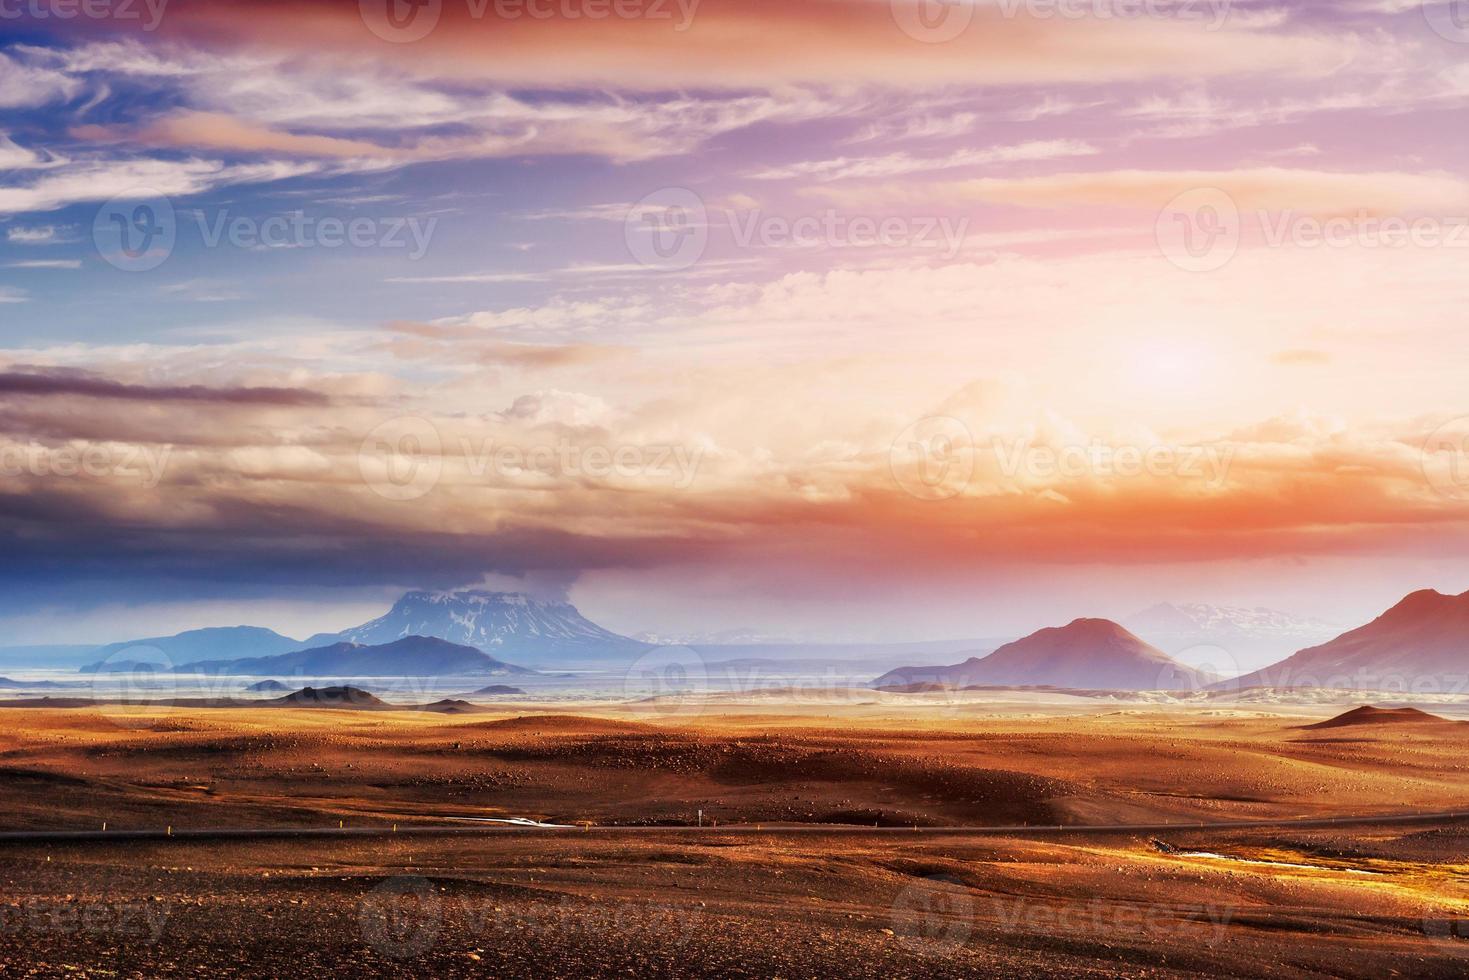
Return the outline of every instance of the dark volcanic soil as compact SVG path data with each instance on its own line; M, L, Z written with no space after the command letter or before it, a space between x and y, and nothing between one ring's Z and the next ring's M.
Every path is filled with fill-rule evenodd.
M623 718L453 716L420 711L188 710L118 720L89 711L0 711L0 829L331 827L416 827L457 814L594 822L596 830L496 829L485 835L225 840L184 837L47 844L0 841L0 976L323 975L513 977L907 977L1464 976L1469 965L1469 828L1452 823L1330 829L1184 830L1201 820L1463 809L1469 791L1459 725L1364 726L1336 733L1302 731L1299 718L1142 715L954 723L950 731L889 722L843 727L790 718L710 719L680 726ZM1123 824L1140 820L1179 823L1178 832L1033 838L935 834L931 828L969 824ZM699 809L721 828L669 831L658 824L690 825ZM837 834L810 825L835 822L873 829Z
M206 974L234 976L339 975L506 977L908 977L1463 976L1469 940L1455 938L1458 919L1427 916L1409 900L1350 893L1344 872L1269 874L1252 864L1228 869L1213 860L1164 855L1145 841L924 840L757 836L670 840L567 833L558 837L509 832L496 838L226 843L191 842L8 847L0 867L0 975L156 977ZM1258 855L1263 842L1246 837L1223 844L1177 835L1170 844L1181 850L1206 845Z

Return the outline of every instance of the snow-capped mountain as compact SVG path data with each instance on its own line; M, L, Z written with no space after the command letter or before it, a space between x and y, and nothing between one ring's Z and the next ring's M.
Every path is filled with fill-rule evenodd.
M1302 618L1278 610L1262 607L1251 608L1194 603L1159 603L1123 621L1127 628L1167 653L1189 661L1195 648L1221 648L1240 671L1250 670L1276 661L1302 648L1323 642L1339 634L1342 627L1318 619ZM1204 655L1216 670L1230 665Z
M1336 627L1319 619L1304 619L1282 611L1261 607L1250 608L1199 603L1160 603L1130 618L1129 623L1154 629L1164 632L1202 632L1225 631L1298 637L1332 632Z
M415 591L403 595L384 616L337 634L321 634L307 642L310 647L339 641L375 646L413 635L433 637L476 648L499 659L534 667L608 666L631 663L648 645L604 629L587 619L569 602L541 600L523 593L466 590L445 592Z

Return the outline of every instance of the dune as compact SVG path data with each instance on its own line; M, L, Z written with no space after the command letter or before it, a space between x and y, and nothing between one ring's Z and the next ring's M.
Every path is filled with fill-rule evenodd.
M478 706L465 700L447 698L422 706L420 710L447 714L468 713L484 710Z
M1410 707L1392 708L1380 708L1369 705L1363 705L1327 720L1302 727L1308 729L1329 729L1345 727L1411 724L1458 724L1457 722Z
M543 733L614 734L638 732L653 732L661 730L657 726L635 721L626 721L571 714L534 714L477 723L465 727L501 731L519 731Z

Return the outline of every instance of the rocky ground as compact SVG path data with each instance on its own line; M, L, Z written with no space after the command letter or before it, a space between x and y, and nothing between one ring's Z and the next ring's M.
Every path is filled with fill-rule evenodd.
M302 826L425 826L447 813L592 820L596 830L494 830L487 835L231 840L189 838L0 844L0 976L336 975L757 977L1134 976L1462 976L1469 972L1469 831L1454 822L1306 830L1183 830L1183 821L1461 807L1468 778L1455 728L1312 731L1293 718L1147 715L997 720L923 729L893 719L850 727L712 718L657 724L631 718L413 718L304 710L269 713L193 712L123 728L82 712L6 712L0 742L3 829ZM938 833L946 825L1001 822L1126 823L1140 816L1179 821L1178 831L1036 838ZM692 821L699 808L726 826L693 833L659 828ZM811 823L879 824L861 833L809 830Z

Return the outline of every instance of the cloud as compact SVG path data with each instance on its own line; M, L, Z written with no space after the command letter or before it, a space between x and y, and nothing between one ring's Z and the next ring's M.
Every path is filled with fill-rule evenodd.
M198 159L178 160L93 158L70 160L25 185L0 186L0 214L53 211L78 203L106 201L115 198L188 197L217 187L235 184L268 182L318 172L313 164L274 161L250 164L227 164L221 161Z
M615 422L619 415L606 401L597 396L585 393L548 390L521 395L500 415L507 420L534 426L557 425L578 428L604 427Z
M329 398L319 392L303 389L260 387L214 388L201 385L169 386L132 385L81 372L52 370L32 373L8 372L0 373L0 397L74 397L162 403L173 402L211 403L236 405L317 406L328 404Z
M483 329L463 325L398 322L389 325L389 329L401 336L388 340L384 346L396 356L404 359L432 361L449 365L477 364L501 366L529 370L548 370L600 364L630 356L635 352L625 347L602 344L536 344L507 341L487 334Z
M35 270L73 270L80 269L82 264L80 259L57 259L55 260L28 260L6 263L7 268Z
M10 170L21 171L42 169L58 165L63 161L44 153L40 153L20 146L3 133L0 133L0 170Z
M68 101L76 97L83 87L82 81L63 72L23 64L10 57L4 52L0 52L0 108L16 109L41 107L58 102Z
M940 156L925 158L899 152L881 156L852 158L846 157L804 162L757 171L750 175L757 179L777 180L794 178L830 180L888 177L930 171L980 166L989 164L1047 160L1095 154L1099 151L1093 146L1080 140L1062 139L1029 142L1008 146L956 150Z
M30 245L46 245L67 243L72 240L65 231L54 226L46 225L44 226L14 226L7 229L6 238L11 244Z
M141 76L187 104L150 119L72 128L73 137L96 142L129 142L145 146L240 154L265 154L396 165L425 161L555 154L590 154L624 162L686 152L718 135L762 123L818 118L839 112L837 99L813 93L706 95L662 95L631 98L589 93L576 97L510 94L491 81L443 83L380 65L341 62L315 53L254 51L212 60L185 48L143 53L135 44L103 43L76 49L34 54L71 70Z
M1371 172L1342 172L1268 167L1231 170L1120 170L1064 173L1039 177L989 178L921 184L905 183L853 189L812 188L810 194L842 202L962 201L1050 209L1072 206L1135 208L1157 210L1182 193L1210 187L1226 192L1238 208L1323 214L1399 214L1469 207L1469 182L1447 173Z
M1214 31L1200 18L1044 20L986 5L956 5L955 12L973 18L946 43L927 43L904 32L898 22L919 6L860 2L801 4L707 0L692 7L686 20L677 5L660 6L667 17L496 18L493 13L477 20L464 4L445 4L435 29L414 44L378 44L365 30L356 5L319 1L262 11L258 5L232 2L190 6L171 12L163 30L173 38L234 42L279 51L381 57L425 77L489 80L504 85L658 91L682 88L774 89L796 85L882 85L913 89L942 85L1094 83L1132 79L1221 76L1242 73L1320 73L1339 66L1354 50L1353 40L1237 29L1230 20Z
M390 155L391 151L372 142L325 136L294 134L276 130L219 113L184 111L155 120L133 132L117 127L87 126L75 128L71 135L94 142L134 141L155 146L177 146L223 151L282 154L295 156L352 158Z
M1283 350L1276 353L1271 358L1274 363L1286 366L1318 366L1328 364L1332 361L1331 354L1325 350L1303 349L1295 349Z

